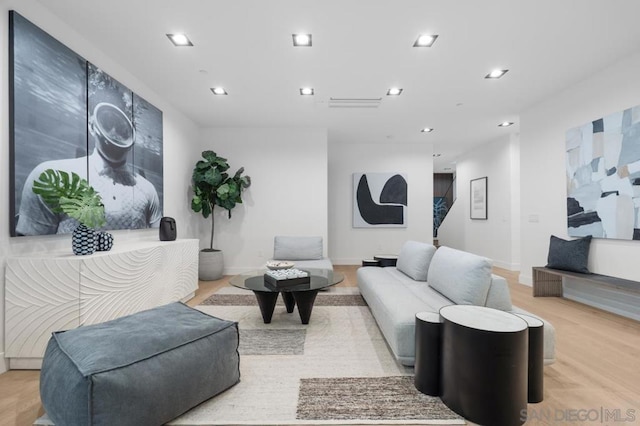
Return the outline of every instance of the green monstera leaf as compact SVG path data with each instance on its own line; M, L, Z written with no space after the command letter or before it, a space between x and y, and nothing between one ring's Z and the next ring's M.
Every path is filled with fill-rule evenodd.
M56 213L64 213L90 228L98 228L106 223L104 206L101 197L87 181L75 173L70 173L59 170L48 169L43 171L33 185L33 192L40 196L45 203Z

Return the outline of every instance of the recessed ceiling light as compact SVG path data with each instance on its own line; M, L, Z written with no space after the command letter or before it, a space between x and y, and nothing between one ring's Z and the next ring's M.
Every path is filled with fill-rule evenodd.
M186 35L187 34L180 33L177 33L173 34L166 34L166 35L174 45L174 46L179 47L189 47L193 46L193 44Z
M506 121L501 123L497 126L502 127L508 127L514 124L513 122Z
M500 78L510 70L502 69L495 69L485 76L486 79L496 79Z
M311 47L312 45L312 35L310 34L292 34L294 47Z
M303 87L305 88L300 88L300 95L314 95L314 89L309 87Z
M431 47L438 37L438 35L420 34L414 43L413 47Z
M426 128L421 129L421 132L428 133L433 131L435 129L431 128L426 127Z
M215 87L210 89L212 91L214 95L229 95L223 87Z
M388 88L387 95L390 96L396 96L401 94L403 90L402 88L390 88L389 90Z

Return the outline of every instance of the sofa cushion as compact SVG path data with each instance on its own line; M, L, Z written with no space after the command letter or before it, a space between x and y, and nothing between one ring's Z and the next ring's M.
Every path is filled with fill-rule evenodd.
M486 258L469 253L443 246L437 250L431 262L428 274L428 285L436 290L457 304L465 304L485 306L491 282L491 261Z
M508 284L505 278L492 274L491 279L491 283L489 289L485 306L488 307L505 311L510 311L512 307L511 299Z
M397 269L404 273L416 281L426 281L431 260L436 250L435 246L425 243L414 241L406 241L402 247L397 262Z
M551 234L548 256L548 262L546 267L549 268L564 270L587 274L590 273L587 266L591 239L590 235L585 237L573 240L564 240Z
M363 267L358 269L357 274L358 286L378 325L395 356L403 364L409 366L414 365L415 349L415 313L423 311L437 312L441 306L452 304L434 290L425 285L414 281L393 267L380 268L376 267ZM406 284L413 282L416 291L412 292Z
M313 236L309 237L283 236L276 236L274 239L274 254L273 258L276 260L306 260L323 259L323 241L322 237L317 237Z

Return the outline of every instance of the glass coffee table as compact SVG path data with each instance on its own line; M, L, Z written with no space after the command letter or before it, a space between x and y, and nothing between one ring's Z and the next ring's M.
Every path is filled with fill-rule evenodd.
M228 281L232 286L253 291L259 304L264 323L270 323L277 302L278 294L281 294L288 313L292 313L297 304L298 310L302 324L308 324L318 291L325 289L342 281L345 277L342 273L319 269L303 268L310 273L310 283L281 288L264 282L264 275L268 269L253 270L233 277Z

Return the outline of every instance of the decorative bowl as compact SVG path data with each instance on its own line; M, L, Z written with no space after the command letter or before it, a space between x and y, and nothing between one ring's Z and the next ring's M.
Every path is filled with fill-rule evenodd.
M279 270L292 268L294 265L294 263L289 261L270 261L266 263L266 267L271 270Z

